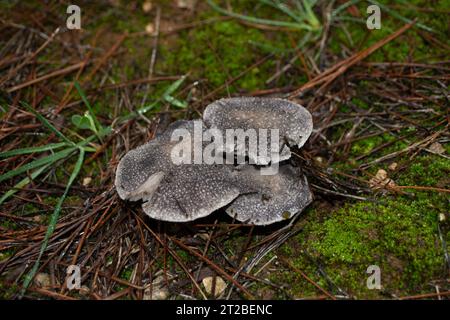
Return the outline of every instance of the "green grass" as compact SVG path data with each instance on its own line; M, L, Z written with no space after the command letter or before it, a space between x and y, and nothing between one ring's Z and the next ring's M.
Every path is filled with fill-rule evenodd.
M63 195L59 198L55 204L53 212L49 217L48 227L40 248L39 255L32 267L24 277L21 293L23 295L33 279L39 267L41 259L47 247L50 238L54 231L57 222L61 213L62 206L69 192L72 185L77 178L82 168L85 158L85 151L95 151L95 149L89 148L88 144L96 139L101 142L104 136L108 135L111 131L111 127L103 127L98 120L84 92L78 83L74 84L88 110L84 115L79 117L76 121L72 118L73 123L80 129L89 129L95 134L77 143L68 138L67 136L57 129L44 117L27 104L23 103L26 108L35 115L42 125L59 138L61 142L39 147L23 148L0 153L0 158L8 158L17 155L53 151L58 148L65 147L63 150L30 162L15 169L0 175L0 182L13 178L30 170L36 169L27 177L19 181L14 187L6 192L0 199L0 203L4 202L16 192L31 182L32 179L36 179L40 174L50 169L59 161L68 159L75 153L79 154L65 188ZM178 107L185 107L184 102L173 97L172 95L182 83L185 78L183 77L167 87L167 88L161 99L169 103ZM137 110L136 112L129 115L122 120L134 118L139 114L143 114L152 107L146 106Z
M288 28L295 30L306 30L310 32L317 32L321 30L321 24L314 12L313 9L316 2L312 0L296 1L296 7L287 5L289 4L284 4L277 1L267 0L259 0L258 2L276 9L284 14L293 21L281 20L266 19L248 15L237 13L236 12L224 9L218 5L214 0L207 0L208 4L215 10L222 14L248 22L263 25Z
M433 187L433 186L442 188L446 187L448 188L450 184L449 175L450 177L450 160L436 155L422 155L414 159L404 174L401 174L398 180L398 184L405 185L416 185Z

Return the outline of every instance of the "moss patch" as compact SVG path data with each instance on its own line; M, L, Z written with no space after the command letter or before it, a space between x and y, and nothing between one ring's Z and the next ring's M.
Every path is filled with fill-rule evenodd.
M218 87L237 76L246 68L256 62L266 54L263 49L252 44L253 43L269 44L273 41L283 37L282 33L274 34L275 39L269 40L267 35L257 29L245 27L235 21L223 21L202 27L182 34L173 48L161 47L161 62L165 71L174 74L185 74L189 72L194 78L207 80L211 87ZM265 82L275 70L275 62L271 60L259 67L253 69L243 77L228 88L229 92L234 92L238 90L250 90L261 89L265 87ZM275 42L282 47L289 42Z
M305 252L315 261L321 261L326 272L335 284L351 295L361 298L379 298L382 292L404 295L408 293L416 293L428 287L428 282L443 273L445 264L442 246L439 240L437 229L438 213L443 212L445 204L440 199L431 197L427 199L411 200L402 198L381 200L375 203L363 202L347 205L324 218L321 214L313 214L313 219L299 236L284 247L283 252L288 252L293 264L305 271L324 287L328 285L323 277L319 277L316 267L308 257ZM365 270L371 265L379 265L381 272L383 291L369 290L366 285L368 275ZM293 295L317 294L317 290L296 275L295 281L290 282ZM291 254L294 247L299 247L295 255ZM275 275L284 278L286 274Z

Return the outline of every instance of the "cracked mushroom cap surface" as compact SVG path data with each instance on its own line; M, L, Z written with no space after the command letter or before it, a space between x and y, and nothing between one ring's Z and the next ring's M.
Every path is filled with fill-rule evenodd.
M228 98L218 100L208 105L203 114L203 118L206 125L211 128L217 128L221 130L230 129L243 129L241 130L255 129L258 133L260 129L277 129L279 130L279 147L277 159L268 154L259 148L259 156L250 149L247 150L247 156L256 164L266 165L271 162L280 162L291 157L289 146L296 146L299 148L303 146L311 134L313 127L312 117L308 110L300 105L284 99L274 98L240 97L238 98ZM270 130L267 137L267 145L269 152L271 149L270 134ZM227 142L227 148L226 153L232 151ZM260 148L263 144L258 143Z
M142 199L144 202L142 206L146 214L153 218L164 221L181 222L191 221L208 215L214 211L228 204L241 193L232 173L233 167L225 165L188 164L174 164L171 158L172 148L179 143L187 143L178 141L171 141L172 133L177 129L187 130L193 138L194 125L192 121L176 121L164 133L153 140L139 147L128 152L121 160L117 168L115 183L118 194L123 199L134 201ZM191 139L190 143L194 144L195 139Z
M297 213L303 210L312 202L313 198L312 194L305 176L300 171L300 169L289 164L282 164L279 168L279 172L274 175L261 175L260 169L250 166L246 166L241 170L239 179L244 185L242 189L254 190L236 198L226 209L227 214L239 221L251 224L260 225L266 225L292 218Z

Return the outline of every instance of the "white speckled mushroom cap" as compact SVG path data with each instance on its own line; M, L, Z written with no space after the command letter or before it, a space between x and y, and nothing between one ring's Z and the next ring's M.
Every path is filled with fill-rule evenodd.
M239 181L245 185L242 189L252 189L255 191L240 195L227 207L226 212L232 217L239 221L257 225L266 225L292 218L293 215L301 211L311 203L313 199L306 177L302 175L299 169L289 164L280 165L278 174L274 175L261 175L260 169L252 166L245 166L240 173Z
M312 116L304 107L286 100L270 98L231 98L219 100L209 105L204 112L204 120L206 127L202 125L201 133L208 129L219 129L219 135L227 129L242 130L277 129L279 134L277 143L268 136L262 138L270 149L271 143L279 145L275 156L260 157L260 140L257 149L246 149L246 155L255 165L246 164L236 167L232 164L210 164L193 162L195 151L191 154L190 163L174 163L172 156L176 146L187 146L193 150L200 147L200 153L209 141L195 138L196 132L195 121L177 121L171 124L164 133L147 143L128 152L119 162L116 172L115 185L119 196L123 199L134 201L141 200L144 212L151 217L159 220L175 222L191 221L208 215L217 209L227 206L226 211L230 216L240 221L258 225L266 225L288 219L311 203L312 197L306 178L297 167L281 162L291 157L290 146L302 147L312 132ZM222 157L229 153L235 153L238 146L233 139L232 144L215 151L215 157ZM261 172L262 166L279 162L278 172L272 175L266 175ZM176 130L186 131L193 139L181 142L173 140Z
M300 105L284 99L274 98L240 97L238 98L228 98L218 100L208 105L203 114L203 118L206 125L211 128L217 128L221 130L232 129L238 129L245 130L252 129L256 130L265 129L279 129L279 142L278 159L274 159L271 155L264 156L265 152L258 148L258 155L249 149L247 155L253 164L266 165L271 162L280 162L291 157L289 146L296 146L299 148L303 146L312 132L313 126L312 117L308 110ZM271 143L269 135L267 138L267 146L271 151ZM227 146L226 152L230 152L234 151ZM260 143L258 147L263 146Z
M127 153L121 160L117 168L116 174L115 185L120 198L134 201L142 199L144 202L142 207L148 216L159 220L177 222L191 221L208 215L214 211L228 204L239 195L240 190L234 180L232 173L232 166L221 165L191 164L174 164L171 160L171 150L176 143L171 142L171 135L175 129L184 129L193 132L193 121L176 121L162 135L147 143Z

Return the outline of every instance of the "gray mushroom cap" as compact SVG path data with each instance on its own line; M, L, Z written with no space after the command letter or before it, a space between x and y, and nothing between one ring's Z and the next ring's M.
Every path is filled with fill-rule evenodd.
M130 151L122 158L116 170L115 185L120 198L135 201L144 198L146 194L152 193L154 188L158 186L164 172L169 170L172 166L170 159L170 151L173 146L170 142L171 135L175 129L182 128L190 128L193 126L187 121L177 121L172 124L164 133L149 142Z
M120 198L134 201L143 200L142 208L147 215L158 220L177 222L191 221L208 215L217 209L228 206L225 211L232 217L240 221L258 225L266 225L288 219L311 203L312 195L307 181L298 168L286 163L279 163L278 172L272 175L262 174L263 167L246 164L236 167L231 164L217 164L195 163L195 150L202 150L210 142L197 139L196 121L178 121L171 124L165 132L149 142L127 153L120 161L116 172L115 185ZM205 110L204 119L206 126L202 126L201 134L210 129L219 129L219 136L226 129L242 130L277 129L280 135L276 137L279 147L276 151L277 158L271 154L261 157L261 149L246 149L250 163L261 165L280 162L290 157L291 153L289 147L295 145L302 147L312 132L312 118L309 112L301 106L283 99L249 98L234 98L219 100L209 105ZM172 157L175 147L190 147L192 154L189 163L175 163ZM221 158L227 153L235 153L240 147L233 140L231 144L227 144L223 150L216 150L215 156ZM180 130L190 134L191 140L174 140L174 133ZM262 145L271 148L271 136L261 137L268 140ZM260 136L256 147L261 147Z
M289 146L293 146L302 147L310 136L313 128L312 116L307 109L300 105L284 99L271 98L241 97L239 98L230 98L218 100L208 105L204 112L203 117L205 124L211 128L217 128L221 130L230 129L241 129L245 131L249 129L254 129L259 132L260 129L279 129L279 150L275 150L277 154L277 159L259 148L257 154L249 148L246 155L255 164L262 165L266 165L271 162L280 162L291 157ZM267 145L269 152L271 149L270 130L267 139ZM233 152L233 146L227 145L225 152ZM258 143L259 147L264 146Z
M190 221L206 216L229 203L238 196L241 191L232 174L232 166L220 165L192 164L174 164L171 159L171 151L176 142L171 142L171 135L177 129L185 129L193 133L193 121L176 121L163 134L148 143L128 152L121 160L117 168L115 183L120 198L134 201L142 199L144 202L142 207L148 216L160 220L178 222Z
M191 221L208 215L214 211L227 205L239 195L241 190L232 178L232 167L224 165L181 165L166 175L157 189L148 199L143 205L144 211L151 217L159 220L179 222Z
M246 194L242 194L229 205L226 210L227 214L239 221L257 225L266 225L292 218L293 215L301 211L311 203L313 199L306 177L302 175L299 169L289 164L280 165L278 174L274 175L261 175L260 169L250 166L245 166L240 173L240 182L246 185L241 188L243 189L254 190Z

